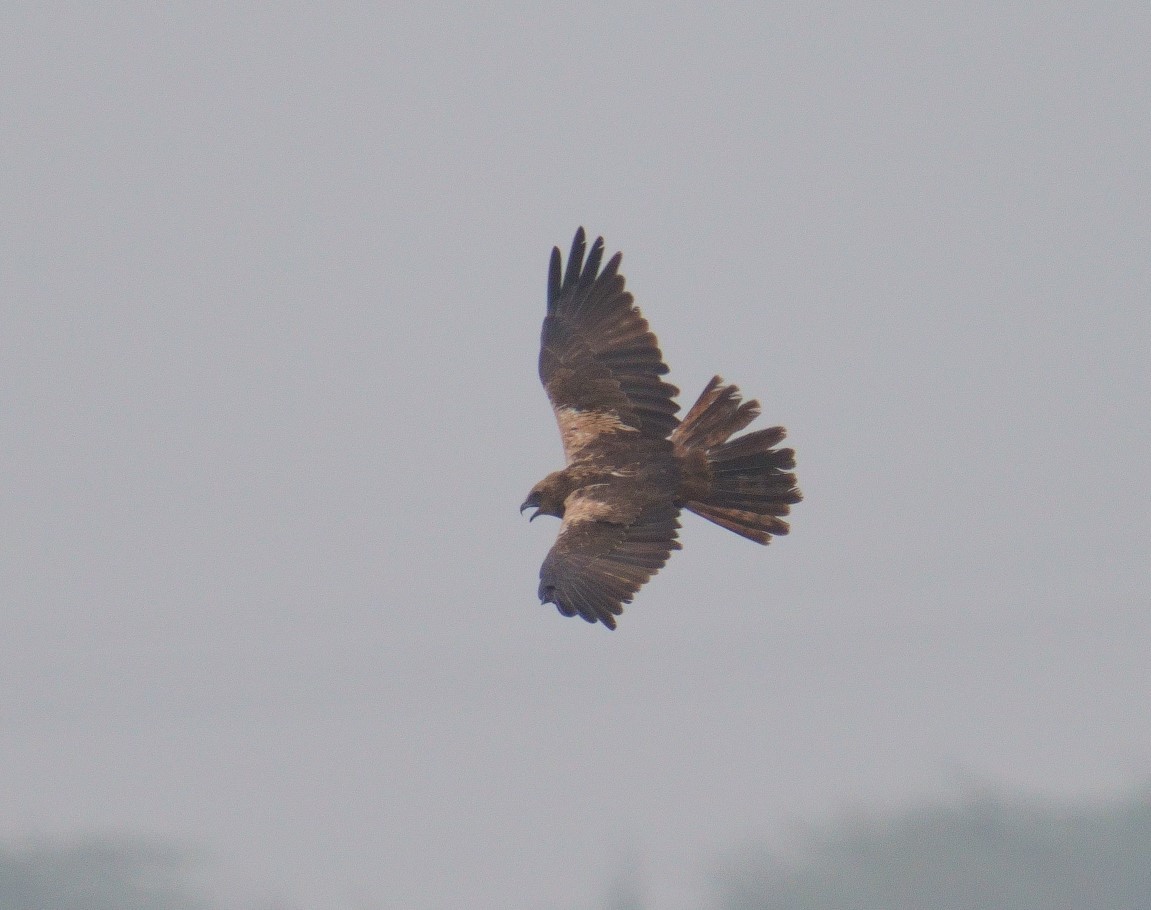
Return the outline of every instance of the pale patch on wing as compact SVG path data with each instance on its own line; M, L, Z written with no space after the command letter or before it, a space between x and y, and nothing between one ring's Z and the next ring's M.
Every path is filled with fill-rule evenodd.
M580 452L607 434L622 432L639 433L638 429L623 422L616 411L581 410L567 407L555 408L556 418L560 431L566 458L570 462Z
M600 521L619 523L630 520L634 515L634 510L621 511L620 506L609 498L599 498L601 493L609 497L609 488L607 484L594 484L577 490L569 495L564 504L564 514L560 534L566 528L579 522Z

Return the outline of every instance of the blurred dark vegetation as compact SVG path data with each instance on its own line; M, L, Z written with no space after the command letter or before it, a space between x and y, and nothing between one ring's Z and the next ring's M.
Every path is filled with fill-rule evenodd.
M147 844L91 840L67 845L43 843L21 847L0 848L0 910L204 910L208 905L198 898L187 882L188 856L179 850Z
M708 910L1151 910L1151 789L1118 800L1072 806L985 795L885 816L857 817L797 835L788 849L747 848L711 876L714 894ZM178 849L149 844L91 840L72 844L45 843L0 849L0 910L208 910L212 905L190 883L189 854ZM604 910L646 910L638 864L628 863L610 887Z
M857 819L802 835L787 858L769 850L750 850L714 876L721 910L1151 910L1151 791L1120 800L1074 807L985 796L970 798L960 804L926 807L884 818Z

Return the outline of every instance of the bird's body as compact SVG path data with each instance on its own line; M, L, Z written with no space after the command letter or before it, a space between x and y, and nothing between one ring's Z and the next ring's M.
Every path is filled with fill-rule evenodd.
M565 272L558 249L553 249L549 273L548 308L542 331L539 371L560 428L567 465L536 484L522 507L563 519L560 534L541 568L540 601L555 604L561 613L614 627L623 606L680 545L676 538L679 511L684 508L764 545L775 535L788 533L788 524L781 519L801 497L795 485L793 451L773 448L786 434L779 426L728 439L760 414L756 401L741 402L738 389L715 377L682 421L677 418L676 388L659 378L668 371L654 337L617 271L621 256L617 253L600 272L604 242L597 238L585 262L586 237L582 228L576 234Z

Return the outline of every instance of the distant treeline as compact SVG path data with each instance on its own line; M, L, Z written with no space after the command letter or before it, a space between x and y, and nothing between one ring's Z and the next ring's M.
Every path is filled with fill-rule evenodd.
M805 835L787 859L766 850L750 851L715 878L720 910L1053 910L1151 910L1151 792L1119 801L1074 807L984 797L902 813L892 817L852 821Z
M208 906L197 898L183 880L186 869L185 856L177 850L150 844L92 840L73 844L42 843L0 850L0 910L202 910Z
M1072 807L994 797L971 798L954 805L938 805L885 817L857 819L806 833L785 856L765 849L750 849L713 876L714 899L705 910L1151 910L1151 792L1105 803ZM188 883L186 856L177 850L144 844L93 841L79 844L44 844L0 849L0 910L205 910L210 907ZM625 876L608 903L609 910L647 910L640 881Z

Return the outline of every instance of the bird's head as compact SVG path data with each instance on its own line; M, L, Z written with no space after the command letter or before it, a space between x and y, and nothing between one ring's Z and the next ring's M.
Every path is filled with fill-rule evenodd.
M540 515L550 515L562 518L564 514L564 498L551 482L553 477L550 475L532 489L520 508L521 515L528 507L537 510L529 517L530 522Z

